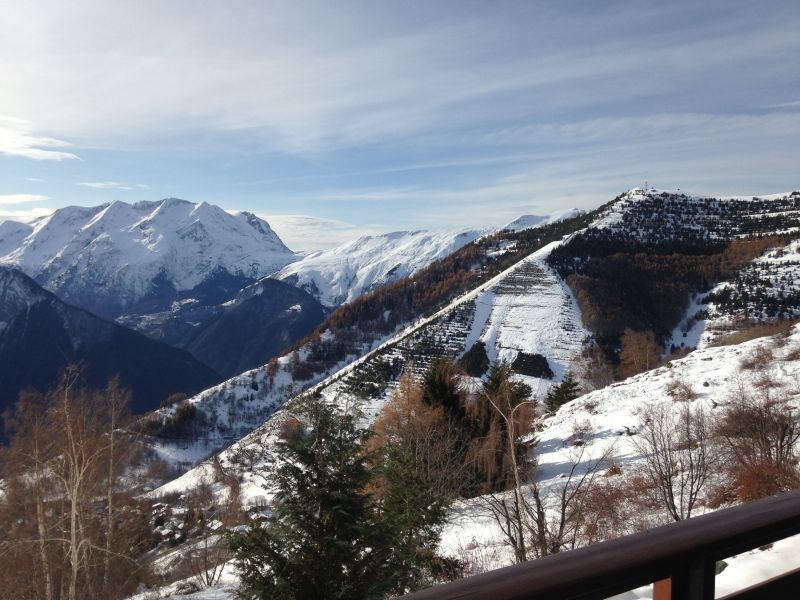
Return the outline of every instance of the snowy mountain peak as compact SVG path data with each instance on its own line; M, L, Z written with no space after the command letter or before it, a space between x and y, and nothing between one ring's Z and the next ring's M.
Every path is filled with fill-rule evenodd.
M481 230L457 230L453 231L401 231L378 235L361 237L331 249L315 252L281 270L275 277L304 289L326 306L336 306L352 300L358 296L378 286L412 274L436 260L441 259L488 232Z
M191 290L222 270L234 275L255 279L271 274L297 259L265 221L251 214L231 214L217 206L203 202L195 203L175 198L168 198L160 201L144 201L133 204L117 201L93 207L65 207L28 225L6 221L0 228L0 264L15 266L67 301L109 317L116 317L120 312L157 292Z
M250 226L258 232L264 235L276 235L270 226L267 221L250 212L244 211L235 214L238 218L242 219Z

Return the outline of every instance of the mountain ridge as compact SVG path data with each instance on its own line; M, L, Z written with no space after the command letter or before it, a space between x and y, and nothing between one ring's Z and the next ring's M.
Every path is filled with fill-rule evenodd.
M204 202L196 203L173 198L157 201L143 201L132 204L116 201L93 207L65 207L27 224L6 222L0 230L0 263L17 267L64 300L107 318L115 318L123 314L137 313L137 303L144 310L165 309L184 292L190 292L219 269L253 280L274 272L298 258L283 243L267 223L250 213L231 214L216 206Z
M132 390L134 411L140 414L155 408L171 394L196 392L218 381L219 375L186 352L171 347L63 302L19 270L0 266L0 351L0 405L7 408L15 402L20 391L29 386L44 391L55 382L61 370L71 363L82 367L82 374L88 385L103 387L111 377L118 374L122 385Z

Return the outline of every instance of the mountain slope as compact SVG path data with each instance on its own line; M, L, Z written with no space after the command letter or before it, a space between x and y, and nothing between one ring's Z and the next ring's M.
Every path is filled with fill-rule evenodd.
M581 216L586 213L583 209L571 208L565 210L556 212L546 216L534 215L522 215L502 228L510 231L518 231L538 227Z
M220 376L185 352L151 340L140 334L99 318L83 310L67 305L18 270L0 266L0 409L12 405L22 389L29 386L43 390L55 382L61 369L71 362L81 365L86 383L92 386L104 386L110 377L119 374L122 385L132 390L134 412L141 413L154 408L171 394L181 392L190 394L213 384Z
M438 356L458 357L479 340L485 343L490 357L512 361L519 355L542 354L555 374L554 380L526 376L540 397L551 383L559 379L579 352L589 332L584 328L588 316L578 310L571 289L557 276L564 268L566 276L592 259L598 250L611 256L633 244L631 252L649 250L637 240L658 240L658 252L675 253L670 244L692 244L699 239L719 257L731 235L788 230L797 227L800 195L787 195L760 201L697 199L667 192L631 190L588 215L549 226L489 236L466 246L447 259L447 273L464 273L451 283L452 288L421 308L415 291L432 289L426 278L441 282L437 262L412 277L389 284L337 310L299 348L297 361L286 355L271 368L254 369L190 400L200 412L213 416L208 439L219 439L213 445L220 447L256 426L302 387L330 388L332 394L367 396L379 405L407 363L419 373ZM531 252L567 234L573 234L540 254ZM460 293L464 295L436 313L442 300L451 301ZM689 288L676 288L676 293L685 295L688 303ZM408 302L419 309L415 313L407 311ZM671 311L679 316L686 313L675 307ZM599 272L598 279L607 278L607 272Z
M264 221L249 213L230 214L216 206L171 198L160 201L129 204L118 201L94 207L65 207L28 225L6 222L0 229L0 264L16 266L66 302L79 306L107 318L115 318L123 314L152 313L167 309L174 301L189 297L210 279L223 273L252 281L276 271L297 258ZM238 287L225 290L228 299L243 286L238 282Z
M309 294L284 282L269 278L265 278L243 290L231 301L221 307L220 314L201 326L183 347L200 360L212 367L223 376L229 377L264 364L271 358L305 336L322 322L327 313L326 309Z
M488 232L478 230L459 231L424 231L396 232L383 235L362 237L332 249L313 253L296 262L283 268L275 277L299 287L318 299L323 305L331 307L341 305L379 286L410 275L434 261L443 258Z
M584 224L583 218L545 228L512 234L512 240L501 234L474 242L440 263L436 262L410 279L396 281L336 310L298 349L296 360L290 353L267 365L238 375L189 399L199 427L196 443L187 443L187 439L163 439L155 445L160 454L171 461L185 463L198 460L227 445L264 423L280 406L303 389L313 388L333 397L339 392L370 398L378 406L406 363L419 372L439 356L460 356L477 338L500 342L489 350L494 354L516 356L519 351L547 352L558 375L564 372L574 353L579 350L584 336L569 292L542 263L552 248L547 244ZM440 292L445 305L419 304L412 319L398 317L408 290L425 289L428 276L442 283L442 269L455 277L448 292ZM158 437L162 428L170 429L178 408L168 407L148 416L147 430ZM531 328L526 318L524 306L532 307L542 319ZM373 330L362 308L378 314L381 327ZM476 302L490 303L497 297L498 311L476 309ZM542 394L550 381L530 380ZM551 309L559 311L557 316L544 315ZM388 318L384 306L394 306Z
M756 318L793 315L800 306L800 297L790 289L791 275L777 276L767 286L763 270L759 276L749 265L763 254L785 246L800 235L800 192L762 198L720 198L693 196L669 191L633 189L619 196L592 225L552 253L547 261L568 284L578 300L585 324L612 361L618 359L621 340L627 330L651 332L661 344L669 347L674 343L676 327L698 339L700 334L694 327L708 310L695 302L723 281L740 282L744 289L729 307L739 306L738 316ZM711 299L723 307L731 300L729 292ZM767 301L767 287L772 288L773 299ZM752 294L753 303L744 299ZM677 343L686 343L683 337Z
M598 485L619 485L643 466L643 456L635 444L649 408L660 406L676 415L687 406L693 411L703 410L712 418L717 418L740 391L763 389L763 378L767 376L776 393L785 393L796 399L798 395L797 381L800 376L800 330L795 328L788 337L754 339L735 345L699 350L659 368L583 396L561 407L555 414L543 416L537 431L537 469L541 498L547 509L557 515L561 491L570 476L573 463L578 460L577 474L591 467L595 459L605 454L610 457L599 473ZM500 568L514 562L513 552L492 513L486 497L457 500L451 507L439 547L441 554L462 560L473 558L484 569ZM269 468L270 463L252 462L252 458L279 439L281 423L285 417L280 410L265 426L221 453L218 458L222 467L242 474L242 499L245 506L263 506L272 496L253 471ZM790 538L776 545L725 559L728 566L717 578L716 587L726 593L733 593L754 580L781 573L796 562L798 540ZM210 460L205 462L151 494L159 500L166 494L179 494L196 486L198 482L213 480L216 466ZM624 524L634 530L646 523L652 526L665 523L670 519L652 510L635 522ZM748 358L766 351L771 358L760 371L747 371L741 366ZM673 390L676 381L686 382L695 395L689 403L676 401ZM725 475L721 469L710 474L702 500ZM623 596L627 598L651 598L651 585ZM236 587L236 577L232 577L224 587ZM712 509L701 503L696 514ZM225 592L214 590L224 598Z

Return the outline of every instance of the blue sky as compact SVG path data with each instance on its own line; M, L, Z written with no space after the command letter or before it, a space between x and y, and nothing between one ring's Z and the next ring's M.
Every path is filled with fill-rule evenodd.
M523 213L545 213L573 206L591 208L644 181L661 188L736 195L789 191L800 186L800 2L702 2L348 2L60 1L5 1L0 9L0 218L29 218L68 204L94 205L116 199L131 201L175 196L265 215L292 248L309 250L334 244L361 234L411 228L482 226L507 222Z

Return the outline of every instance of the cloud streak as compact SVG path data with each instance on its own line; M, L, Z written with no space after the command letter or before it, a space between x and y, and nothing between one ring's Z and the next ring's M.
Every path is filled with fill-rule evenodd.
M754 18L742 9L711 35L701 35L656 5L643 4L638 11L609 11L595 19L575 19L570 10L541 17L532 10L515 22L513 11L490 8L450 12L443 4L428 21L413 19L415 11L398 14L378 4L360 11L343 11L317 3L311 12L286 2L261 12L248 3L236 3L238 11L203 3L203 10L187 11L146 2L111 7L105 2L85 1L67 4L53 1L46 12L21 1L12 5L11 20L30 23L30 30L8 32L3 43L13 61L0 59L2 70L14 76L16 92L0 99L0 109L23 114L66 137L99 147L184 134L201 129L254 137L284 151L302 154L420 135L448 136L448 129L483 119L489 125L500 124L502 115L539 120L547 114L648 100L658 111L668 104L678 76L682 85L716 86L720 95L734 91L724 70L732 64L791 77L796 70L789 63L765 62L766 56L795 56L800 46L795 30L786 19L761 17L759 27L746 27ZM670 35L651 25L660 18ZM160 40L157 53L148 45L152 38ZM34 76L46 66L46 83ZM564 39L574 40L574 47L563 44ZM151 19L157 5L159 19Z
M129 186L113 181L108 181L104 182L79 182L77 185L90 188L104 190L114 189L119 190L130 190L135 189L131 186Z
M27 174L48 179L40 188L60 202L89 203L97 194L86 189L208 199L224 206L272 215L290 246L305 249L334 243L362 233L404 228L475 226L484 221L506 222L525 212L550 213L566 205L588 208L647 180L663 187L690 187L711 193L763 193L796 188L800 149L800 120L796 111L800 94L800 4L777 0L766 9L745 0L713 0L665 5L657 2L477 3L443 0L433 3L314 3L199 0L191 5L144 0L131 4L92 0L9 1L0 24L0 70L12 84L0 90L0 113L27 119L0 119L0 155L50 161ZM0 173L0 186L17 184Z
M39 217L52 213L54 209L43 207L34 207L22 209L16 207L19 205L25 205L33 203L43 202L49 200L48 196L36 194L20 193L13 194L0 194L0 222L7 220L23 222L27 222Z
M20 157L35 160L61 161L65 160L78 159L78 155L59 149L69 147L69 143L57 139L35 135L31 123L23 120L0 115L0 154L12 157Z
M27 210L6 210L0 204L0 222L7 220L21 222L29 222L41 217L46 216L52 213L54 209L42 207L38 207Z
M35 202L41 202L49 199L44 195L21 193L15 194L0 194L0 205L11 205Z

